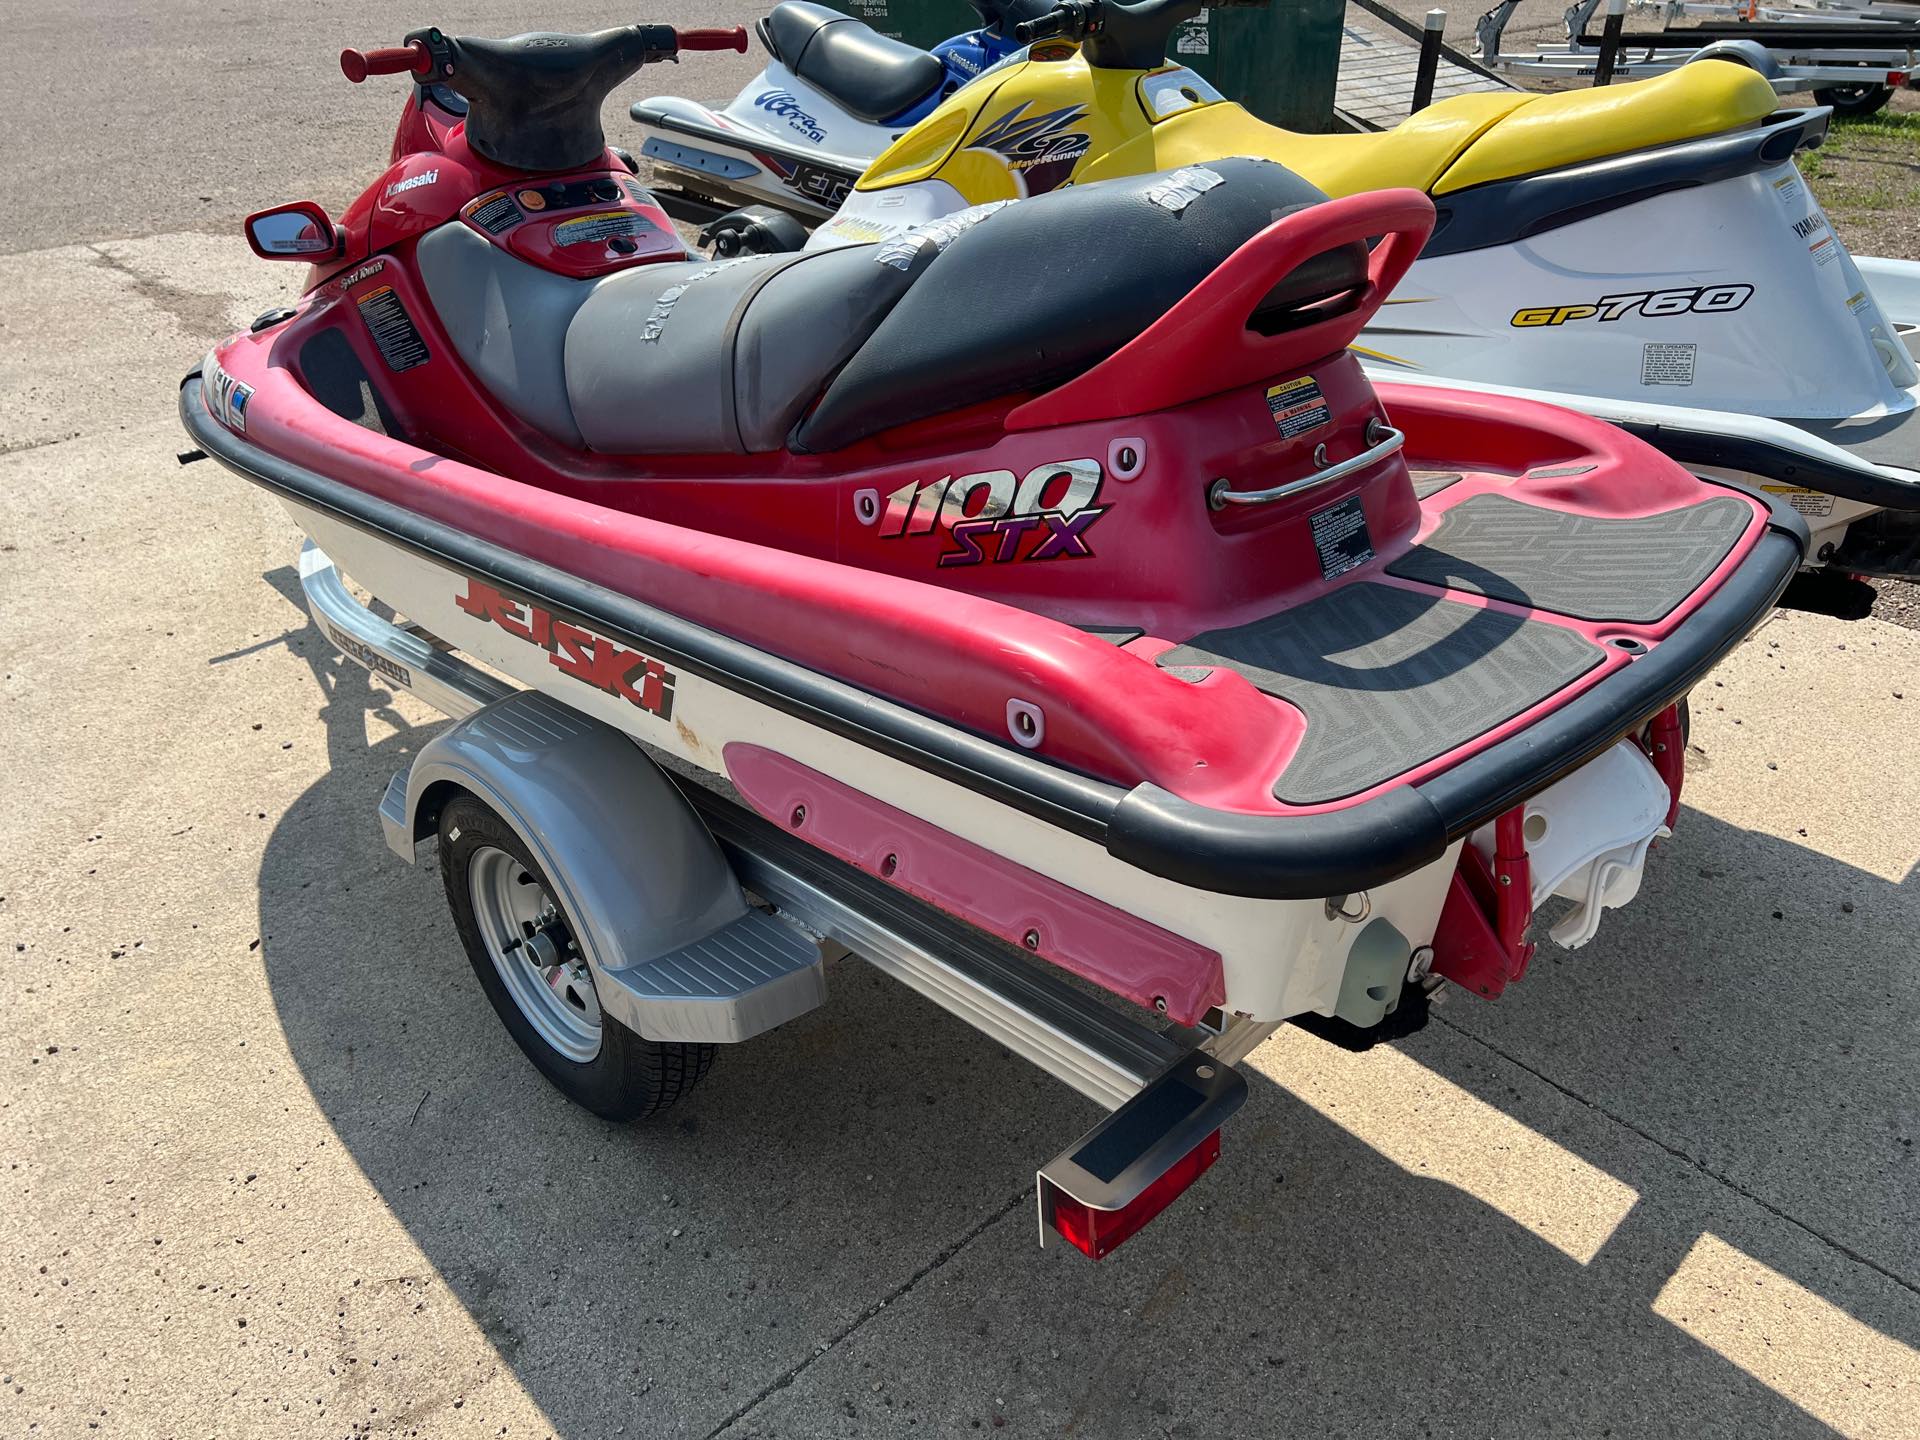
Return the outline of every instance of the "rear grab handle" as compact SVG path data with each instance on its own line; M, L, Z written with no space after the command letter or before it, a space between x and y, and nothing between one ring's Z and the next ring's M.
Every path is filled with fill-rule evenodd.
M1413 263L1430 236L1435 217L1433 203L1423 192L1403 188L1336 199L1281 217L1247 241L1144 332L1091 370L1015 408L1007 417L1008 429L1024 430L1149 413L1264 379L1293 363L1306 363L1346 348ZM1338 314L1268 337L1250 329L1247 322L1277 281L1321 253L1377 236L1385 237L1368 258L1368 279L1354 303Z

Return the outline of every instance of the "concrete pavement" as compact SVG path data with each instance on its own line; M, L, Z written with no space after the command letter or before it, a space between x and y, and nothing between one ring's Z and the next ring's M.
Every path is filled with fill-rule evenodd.
M1920 633L1783 613L1697 693L1687 811L1638 900L1575 957L1550 953L1495 1007L1457 996L1412 1040L1356 1058L1288 1029L1254 1055L1254 1095L1215 1171L1149 1232L1103 1266L1033 1244L1031 1169L1092 1119L1092 1107L854 961L833 970L831 1006L735 1052L661 1125L616 1129L568 1108L523 1062L471 980L432 871L394 862L373 816L386 777L433 732L434 719L336 658L293 601L295 531L271 501L212 466L176 467L175 382L218 334L274 303L291 277L159 195L170 171L127 172L149 203L53 208L22 184L71 142L45 128L46 144L9 152L0 266L0 779L0 1436L691 1436L962 1435L1911 1436L1920 1407L1920 1103L1915 808L1920 799ZM245 158L336 102L380 113L341 128L298 177L331 202L382 148L394 99L289 76L276 111L204 120L237 81L197 79L183 57L174 91L158 70L130 148L177 146L180 168L239 166L221 218L301 190ZM117 5L100 28L138 64L189 53L138 35L218 33L215 7ZM395 24L368 7L255 25L262 54L380 41ZM94 92L52 62L67 41L26 16L54 111ZM498 3L470 28L529 28Z

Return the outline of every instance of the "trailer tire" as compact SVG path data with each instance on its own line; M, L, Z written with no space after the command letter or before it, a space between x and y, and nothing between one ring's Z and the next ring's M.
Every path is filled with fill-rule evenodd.
M474 971L506 1029L536 1068L568 1098L602 1118L624 1122L652 1116L676 1103L704 1077L714 1060L714 1045L648 1040L600 1010L587 968L570 949L573 921L560 909L539 860L500 814L465 791L444 803L439 813L439 864L453 921ZM542 970L537 961L550 956L559 962ZM515 923L524 934L508 938Z
M1830 106L1836 115L1859 118L1877 113L1887 105L1893 96L1893 89L1885 85L1862 84L1816 88L1812 92L1816 104Z

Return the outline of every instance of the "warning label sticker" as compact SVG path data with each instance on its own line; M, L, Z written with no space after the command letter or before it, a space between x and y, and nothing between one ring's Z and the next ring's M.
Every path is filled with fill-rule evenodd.
M1798 487L1783 485L1763 485L1763 489L1769 493L1782 497L1801 515L1814 518L1824 518L1832 515L1835 497L1829 494Z
M1690 386L1694 383L1697 352L1697 345L1690 343L1670 343L1652 342L1644 345L1640 382L1645 386Z
M604 241L615 238L637 236L652 230L652 224L642 216L628 211L608 211L589 214L562 223L554 229L554 243L560 247Z
M1355 494L1310 516L1310 527L1323 577L1331 580L1373 559L1374 554L1359 494Z
M1816 266L1826 266L1839 258L1840 248L1835 237L1830 232L1809 245L1809 254Z
M400 372L424 363L431 357L425 343L392 286L384 285L357 299L357 306L381 355L391 370Z
M1798 174L1790 174L1772 182L1772 187L1777 198L1784 204L1791 206L1797 204L1803 196L1804 189Z
M1264 392L1271 415L1282 438L1290 439L1329 423L1330 411L1315 378L1308 375L1270 387Z
M470 202L464 213L472 223L491 234L500 234L522 218L522 212L505 190L497 190Z

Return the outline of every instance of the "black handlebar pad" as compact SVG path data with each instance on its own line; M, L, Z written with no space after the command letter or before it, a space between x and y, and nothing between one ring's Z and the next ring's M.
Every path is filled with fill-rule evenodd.
M1137 0L1129 5L1118 0L1064 0L1049 13L1015 28L1015 38L1025 44L1062 35L1082 42L1081 51L1091 67L1122 70L1151 70L1163 65L1174 28L1198 16L1209 0ZM1220 8L1264 8L1269 0L1210 0Z
M600 110L611 91L649 62L675 58L679 47L672 25L635 25L588 34L531 33L504 40L469 38L445 40L452 68L443 82L469 101L465 138L474 151L495 164L521 171L554 172L589 166L605 151Z

